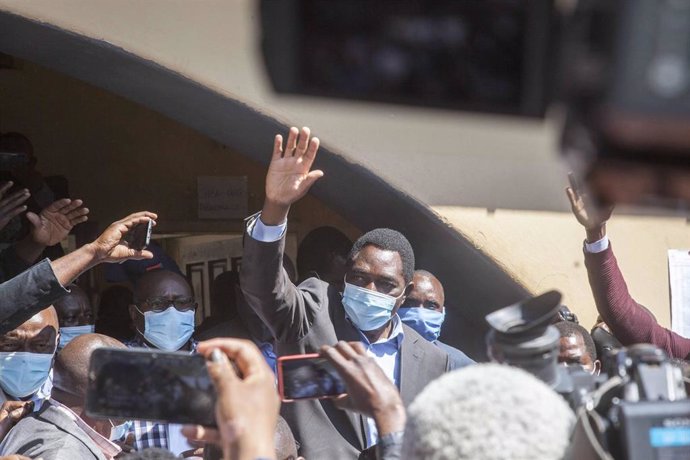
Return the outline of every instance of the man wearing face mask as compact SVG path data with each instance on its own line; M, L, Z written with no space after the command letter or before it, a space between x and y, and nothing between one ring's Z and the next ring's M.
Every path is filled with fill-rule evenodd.
M90 419L84 412L84 403L88 381L89 360L94 350L103 347L125 348L123 344L112 338L98 334L86 334L73 339L56 357L54 371L54 384L52 397L43 404L41 409L20 421L9 433L0 446L0 454L20 454L45 460L80 459L110 460L121 452L121 448L109 440L122 438L127 429L120 421Z
M413 288L414 256L412 248L403 235L391 229L375 229L356 240L348 257L343 290L316 278L307 279L297 287L291 282L282 266L288 212L291 205L305 195L313 183L323 175L322 171L309 171L318 151L319 140L310 136L309 128L291 128L284 151L282 136L276 135L273 154L266 179L266 198L262 212L248 220L241 274L241 287L248 304L271 330L276 339L278 355L319 352L321 345L335 345L338 341L359 341L388 377L400 390L404 404L409 404L425 385L448 370L448 355L430 343L400 321L397 311ZM310 400L283 405L283 414L301 446L300 454L307 458L356 459L361 451L377 443L388 444L401 433L391 433L379 439L373 419L338 409L330 400Z
M427 340L431 342L449 355L451 371L475 363L472 359L459 350L438 340L445 317L445 298L443 286L437 278L429 272L424 270L416 270L413 279L414 287L403 303L398 313L403 323L415 330Z
M165 351L184 351L192 353L196 352L196 342L192 338L195 326L195 313L197 305L191 287L185 278L175 272L164 270L155 270L146 273L139 278L134 293L134 304L130 306L130 313L136 329L136 334L133 340L126 343L127 347L142 348L155 348ZM132 427L135 437L134 449L139 450L154 447L167 449L177 455L195 450L180 433L181 425L138 421L134 421Z
M58 315L60 330L60 341L58 347L59 350L63 348L73 339L78 336L94 332L93 316L91 304L85 291L76 285L70 285L67 289L71 292L54 303Z
M33 401L35 410L39 410L42 402L50 396L49 391L44 385L48 381L58 343L58 319L54 307L49 307L35 315L15 329L0 336L0 386L2 390L0 397L3 401L10 400Z

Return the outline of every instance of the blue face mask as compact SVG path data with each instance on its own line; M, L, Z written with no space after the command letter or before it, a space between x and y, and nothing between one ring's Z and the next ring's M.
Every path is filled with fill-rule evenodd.
M162 312L156 312L150 311L143 313L145 321L145 330L143 334L144 338L150 343L160 349L166 351L177 351L189 340L194 332L195 324L195 314L194 310L182 312L171 306Z
M52 365L54 354L23 352L0 352L0 385L6 394L14 398L23 398L32 395L38 391L48 378Z
M131 421L127 421L120 425L116 425L111 421L109 420L112 426L109 438L110 441L117 441L122 440L125 436L130 430L132 423Z
M354 285L345 282L345 288L343 293L342 302L347 316L356 328L362 331L369 331L381 328L390 320L397 301L404 293L398 297L394 297Z
M398 314L402 321L421 335L427 340L432 342L438 339L441 331L441 327L445 318L445 309L441 312L421 307L412 307L408 308L399 308Z
M78 336L85 334L93 333L95 329L95 325L83 325L85 326L62 327L60 329L60 339L58 349L62 349L72 340Z

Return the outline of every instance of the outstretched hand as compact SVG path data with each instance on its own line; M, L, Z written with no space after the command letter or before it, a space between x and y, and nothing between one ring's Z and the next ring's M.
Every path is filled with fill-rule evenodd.
M0 229L4 228L14 217L24 212L27 208L27 206L23 204L30 198L30 192L26 189L20 190L6 197L4 196L13 185L13 181L8 181L0 186Z
M611 216L615 206L597 206L590 197L579 189L576 182L573 173L568 174L570 186L566 188L566 192L571 205L572 211L577 220L585 229L587 233L587 241L592 242L597 241L605 236L606 232L606 223Z
M304 126L300 132L296 127L291 127L285 147L283 149L283 138L281 134L275 136L273 152L266 179L266 199L261 217L262 221L268 225L278 225L285 221L290 206L304 196L315 182L323 176L323 171L319 170L310 171L316 156L319 146L319 139L315 137L310 137L310 129Z
M123 239L126 234L137 224L146 223L151 220L155 226L156 214L146 211L132 214L120 220L113 223L93 242L89 244L93 248L97 262L121 262L127 260L134 260L149 259L153 258L153 254L149 251L145 250L137 250L129 247Z
M31 237L35 243L45 246L52 246L58 243L68 236L73 227L88 220L89 209L83 206L82 200L61 199L54 202L37 214L29 211L26 216L32 226Z

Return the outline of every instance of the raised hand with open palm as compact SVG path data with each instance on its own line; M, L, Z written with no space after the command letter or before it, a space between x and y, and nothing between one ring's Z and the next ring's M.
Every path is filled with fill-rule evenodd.
M301 131L292 126L289 133L287 141L283 150L283 138L281 134L275 136L273 152L266 179L266 198L260 219L267 225L277 225L283 223L286 219L290 206L304 196L315 182L323 176L323 171L319 170L310 171L319 147L319 139L315 137L310 137L310 129L304 126Z
M73 227L88 220L89 209L83 206L82 200L61 199L54 202L36 214L29 211L26 216L32 226L31 235L33 240L38 244L45 246L52 246L58 243L68 236Z
M569 178L570 186L565 189L570 202L572 211L579 223L585 228L587 235L587 241L591 243L602 239L606 234L606 223L610 218L614 209L614 206L597 206L588 194L581 190L577 184L573 174L569 173Z

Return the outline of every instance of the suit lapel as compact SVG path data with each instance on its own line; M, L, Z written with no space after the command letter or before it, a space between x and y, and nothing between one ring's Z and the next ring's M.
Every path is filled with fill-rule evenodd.
M84 446L90 450L96 458L105 458L102 452L90 437L72 420L56 406L50 403L50 401L45 401L40 411L37 415L44 420L52 424L61 430L74 437L84 444Z
M410 404L423 388L426 380L421 364L425 353L418 343L420 337L416 334L409 333L409 328L403 324L404 336L400 352L401 356L400 363L401 367L400 372L400 391L403 402L406 407Z
M361 338L358 332L345 316L344 309L339 295L335 296L330 292L333 287L329 285L329 292L330 314L336 336L339 341L354 342L360 342ZM351 428L352 433L359 443L359 449L362 450L366 447L366 441L364 437L362 417L359 414L348 411L337 410L338 412L346 417L347 423L340 424L340 429L345 427L342 425L348 425L348 432ZM339 414L330 414L328 417L332 419ZM349 435L344 437L349 439Z

